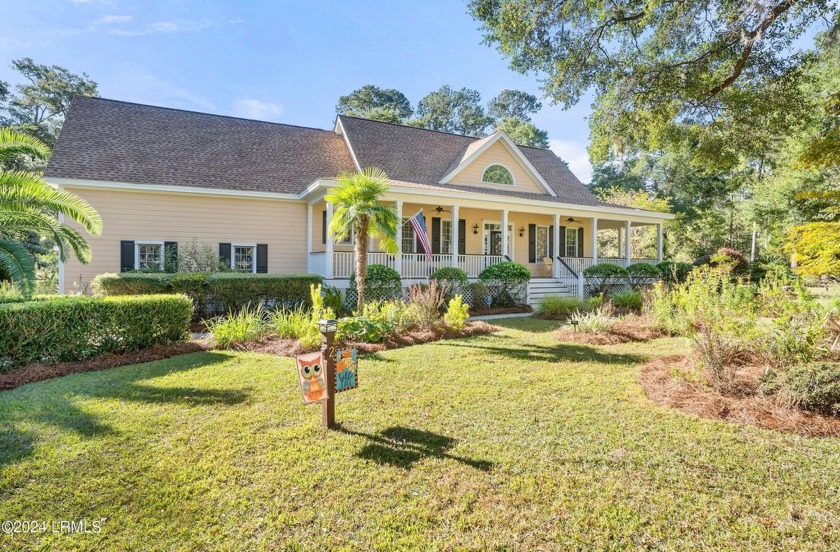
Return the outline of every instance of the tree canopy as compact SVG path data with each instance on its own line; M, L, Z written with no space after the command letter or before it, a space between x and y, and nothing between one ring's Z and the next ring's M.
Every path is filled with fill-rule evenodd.
M481 94L476 90L466 87L456 90L445 84L439 89L428 94L419 101L416 111L417 117L415 124L424 128L473 136L483 136L486 130L493 121L487 114L481 103Z
M402 123L411 117L414 112L409 101L403 93L395 89L383 89L371 84L367 84L345 96L340 97L336 106L336 113L393 123Z
M12 61L12 68L22 76L25 82L14 86L14 93L10 93L8 83L0 83L0 108L4 108L6 113L0 113L0 123L31 133L52 149L73 97L77 95L86 95L95 96L98 92L97 84L86 74L76 74L63 67L37 64L30 57ZM4 106L4 95L8 100Z

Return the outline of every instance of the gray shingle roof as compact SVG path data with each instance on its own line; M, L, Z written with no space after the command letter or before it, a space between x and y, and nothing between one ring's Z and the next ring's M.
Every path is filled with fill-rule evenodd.
M343 138L331 130L323 130L148 106L96 98L77 96L73 102L44 176L151 184L187 186L284 193L298 193L320 177L333 177L343 170L354 170L354 165Z
M465 136L375 121L340 115L341 124L347 134L357 160L362 167L373 166L383 169L392 179L423 184L438 184L444 176L456 167L467 153L475 148L476 143L485 140ZM521 151L557 195L558 201L584 205L602 205L574 175L563 161L549 150L520 146ZM508 193L474 187L470 191L499 195L537 196L541 199L550 199L538 194Z
M45 173L49 177L285 193L299 193L317 179L335 177L341 170L353 170L355 166L344 139L333 131L264 122L80 96L74 99ZM520 146L521 151L557 194L556 198L546 195L451 185L440 186L439 181L484 140L465 136L344 116L339 118L360 166L380 167L395 181L445 191L449 189L500 196L517 197L593 206L602 205L571 172L563 161L549 150Z

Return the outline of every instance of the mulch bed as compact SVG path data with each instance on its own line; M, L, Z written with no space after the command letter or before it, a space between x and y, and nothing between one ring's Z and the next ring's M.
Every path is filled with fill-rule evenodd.
M597 345L609 345L633 342L643 342L658 338L664 335L652 325L644 317L629 315L615 321L608 332L600 333L592 333L580 331L570 327L564 327L554 335L561 341Z
M349 342L344 345L351 347L356 347L359 353L367 353L400 348L427 343L443 339L459 338L486 334L498 331L500 329L483 321L469 321L462 331L457 332L447 329L441 331L427 330L413 330L401 335L390 338L381 343ZM240 344L233 347L233 350L257 352L291 357L318 349L308 349L304 347L295 339L282 339L274 337L267 337L260 341Z
M160 345L147 348L139 351L119 354L109 353L87 361L65 362L52 365L33 363L0 375L0 390L8 390L25 384L81 372L97 371L120 366L149 362L184 354L208 350L211 348L205 340L193 340L188 342L169 345Z
M757 389L758 379L763 371L760 367L750 366L740 369L736 378L737 395L725 395L700 382L694 382L680 374L695 374L694 358L678 355L659 358L643 366L639 375L639 382L652 402L703 417L809 436L840 437L840 418L823 415L776 404L771 398L761 395Z

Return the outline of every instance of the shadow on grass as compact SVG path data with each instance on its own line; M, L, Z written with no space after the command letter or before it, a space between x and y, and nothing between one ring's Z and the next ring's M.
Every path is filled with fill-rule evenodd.
M492 325L505 328L517 330L529 333L547 333L558 329L564 322L556 320L541 319L529 317L515 317L517 318L496 319L488 321Z
M454 460L482 471L489 471L493 466L492 462L461 457L447 452L455 443L455 439L431 432L400 426L390 427L376 434L372 434L350 430L338 423L336 430L349 435L360 436L370 441L357 455L361 458L373 461L383 465L390 465L406 469L410 469L417 462L425 458L437 458Z
M113 428L101 421L99 417L83 410L76 403L77 399L89 397L155 404L182 404L190 406L220 405L234 405L244 401L249 397L245 391L224 389L205 389L190 387L160 387L145 385L137 382L223 362L231 357L226 354L214 352L177 356L140 367L124 367L115 377L116 368L35 383L19 388L31 401L29 407L17 412L16 419L49 425L76 432L83 437L90 438L115 432ZM0 430L0 466L20 459L31 454L36 443L35 436L13 426L15 419L10 419Z
M559 343L553 346L535 345L503 347L482 344L481 342L461 343L451 342L448 346L482 350L492 355L505 357L516 360L559 362L563 361L580 362L595 362L605 364L618 365L637 364L645 362L649 359L643 355L606 353L594 347L577 344Z

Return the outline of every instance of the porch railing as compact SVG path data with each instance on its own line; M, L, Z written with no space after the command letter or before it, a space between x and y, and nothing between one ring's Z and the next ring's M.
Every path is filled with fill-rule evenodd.
M355 271L355 256L354 252L333 252L333 274L335 278L349 278L351 274ZM368 264L382 264L394 269L394 257L386 253L376 252L368 253Z
M440 268L452 266L452 256L444 254L433 254L429 260L424 253L407 253L402 255L401 270L401 276L405 278L427 278L435 271ZM457 255L458 267L465 271L470 278L477 278L483 270L492 265L505 260L504 256L478 255ZM333 255L333 278L348 278L355 270L355 254L351 251L335 251ZM313 273L327 275L327 257L325 252L311 252L309 256L309 263L308 270ZM372 252L368 254L368 264L380 264L396 269L396 261L395 257L386 253Z
M427 259L425 253L418 254L413 252L412 254L403 254L402 259L402 276L408 278L426 278L439 268L452 266L452 255L436 254L431 255L431 260Z
M468 277L473 278L477 278L483 270L492 265L504 261L504 256L477 255L458 255L458 266L467 273Z

